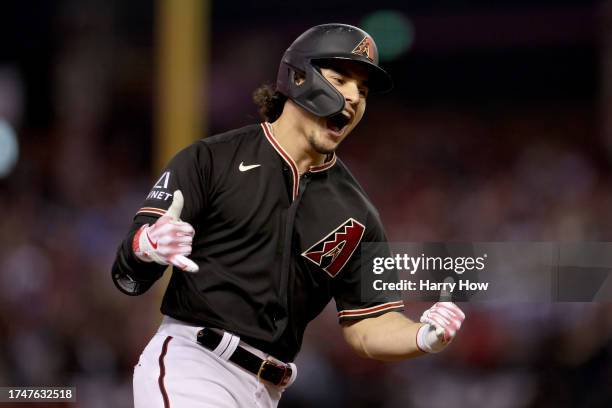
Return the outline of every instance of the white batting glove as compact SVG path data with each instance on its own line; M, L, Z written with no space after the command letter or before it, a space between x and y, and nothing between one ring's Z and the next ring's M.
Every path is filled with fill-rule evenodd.
M429 353L436 353L441 351L448 346L455 336L465 318L465 315L458 306L451 302L438 302L429 309L425 311L421 317L420 322L425 324L417 331L417 346L423 351Z
M196 272L200 269L197 264L186 257L192 250L192 243L195 232L194 228L190 224L180 220L180 215L182 211L184 200L180 190L176 190L173 194L173 200L165 215L161 217L151 226L148 224L143 225L134 236L133 245L133 249L137 258L145 262L155 262L162 265L166 265L171 264L187 272Z

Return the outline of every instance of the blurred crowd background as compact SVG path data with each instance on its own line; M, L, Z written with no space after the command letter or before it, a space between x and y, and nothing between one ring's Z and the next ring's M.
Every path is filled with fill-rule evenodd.
M199 90L207 119L201 137L259 121L250 93L261 83L274 81L281 53L298 34L314 24L344 21L370 30L381 47L383 63L397 82L392 94L371 97L363 122L338 150L379 209L391 241L612 241L612 2L588 0L450 0L398 2L353 0L292 2L270 1L212 1L204 28L209 34L206 86ZM110 269L118 245L156 177L152 156L159 93L157 82L156 2L140 0L23 2L3 2L0 30L0 386L76 385L78 401L73 407L132 407L131 380L133 365L158 325L161 283L145 295L133 298L121 294L111 282ZM286 391L280 407L612 407L612 303L462 304L468 319L454 344L442 354L389 365L364 360L354 355L342 341L333 303L309 328L298 364L300 373L296 384ZM410 303L405 313L416 320L427 304Z

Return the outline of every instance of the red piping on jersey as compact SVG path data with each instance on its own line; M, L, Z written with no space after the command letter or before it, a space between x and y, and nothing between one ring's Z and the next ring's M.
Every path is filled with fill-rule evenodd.
M164 404L164 408L170 408L170 404L167 392L164 384L165 370L164 358L167 352L169 342L172 340L172 336L168 336L165 340L163 344L161 353L159 359L160 372L158 382L162 396Z
M320 165L314 166L310 166L309 171L312 172L318 172L326 170L332 167L336 162L336 156L334 151L332 155L331 159Z
M363 309L345 310L338 312L338 318L345 317L358 316L370 314L379 312L387 309L400 308L404 307L403 301L394 301L396 302L391 302Z
M289 155L275 139L272 133L271 125L267 121L261 125L268 140L277 151L289 165L292 171L293 179L293 194L292 196L293 200L297 197L299 189L299 174L297 166L293 160Z
M143 207L139 209L136 214L145 213L151 213L153 214L162 216L165 215L166 211L167 210L151 207Z

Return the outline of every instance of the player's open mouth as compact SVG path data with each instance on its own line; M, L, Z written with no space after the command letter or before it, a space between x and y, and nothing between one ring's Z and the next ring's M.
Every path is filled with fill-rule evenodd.
M327 119L326 123L329 130L338 135L341 135L350 122L351 120L350 115L344 112L341 112Z

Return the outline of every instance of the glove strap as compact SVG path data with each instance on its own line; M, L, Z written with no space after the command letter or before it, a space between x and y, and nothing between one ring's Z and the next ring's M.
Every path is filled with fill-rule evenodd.
M149 224L144 224L146 225L141 226L134 236L132 243L132 248L135 255L138 259L144 262L151 262L153 261L147 253L147 249L150 249L147 241L146 230L149 226Z

